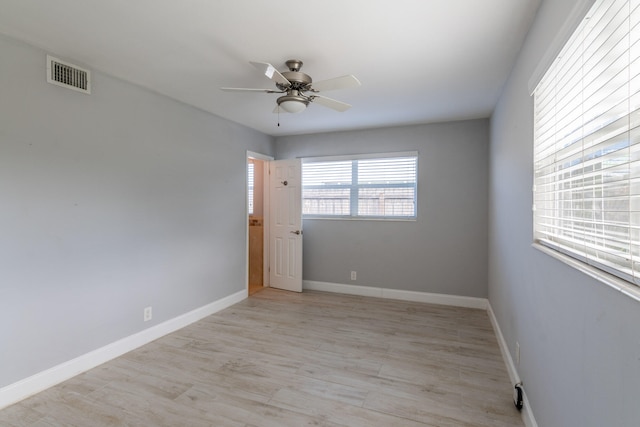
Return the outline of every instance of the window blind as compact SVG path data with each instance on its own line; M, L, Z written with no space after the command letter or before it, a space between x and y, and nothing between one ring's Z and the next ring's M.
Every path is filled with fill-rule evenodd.
M302 172L303 180L303 215L310 217L360 217L383 218L416 218L417 177L417 153L410 154L383 155L379 157L363 156L344 157L329 159L304 159Z
M592 7L542 79L534 92L534 237L536 241L636 284L640 284L640 127L640 0L598 0Z
M248 204L248 214L254 214L254 172L255 168L254 163L250 162L247 169L247 178L248 186L247 184L248 192L247 190Z

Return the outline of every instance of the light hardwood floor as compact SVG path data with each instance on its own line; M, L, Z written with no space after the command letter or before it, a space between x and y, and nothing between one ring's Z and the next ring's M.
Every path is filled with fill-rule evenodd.
M496 339L486 311L317 292L291 293L267 288L242 302L17 404L0 411L0 425L5 426L310 426L441 426L472 426L501 427L524 426L512 402L512 390Z

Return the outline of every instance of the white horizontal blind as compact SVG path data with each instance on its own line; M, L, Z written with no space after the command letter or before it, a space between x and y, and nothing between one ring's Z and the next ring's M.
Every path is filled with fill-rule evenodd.
M303 183L303 215L340 216L349 216L351 212L351 194L353 161L328 161L330 162L303 163L302 179Z
M416 218L417 177L417 154L396 156L384 155L376 158L367 156L363 158L358 157L329 160L315 159L305 159L302 172L303 180L303 215L310 217L357 217L380 218Z
M640 0L597 0L591 9L534 91L535 104L534 133L534 238L539 242L634 283L640 284L640 127L640 4Z
M248 192L247 190L248 198L248 212L251 216L254 212L254 174L255 168L254 163L250 162L247 169L248 174L247 178L248 182Z
M415 217L415 204L417 160L414 156L402 158L361 160L357 161L358 181L358 216L410 217Z

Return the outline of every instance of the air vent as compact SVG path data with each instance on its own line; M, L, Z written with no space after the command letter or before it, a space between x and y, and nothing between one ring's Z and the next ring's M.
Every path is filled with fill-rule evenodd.
M51 56L47 55L47 82L60 86L88 94L91 94L90 83L90 71L83 69L72 64L67 63Z

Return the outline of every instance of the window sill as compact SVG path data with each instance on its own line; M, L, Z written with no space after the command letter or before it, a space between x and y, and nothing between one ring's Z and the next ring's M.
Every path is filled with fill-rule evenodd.
M612 275L559 252L543 245L538 243L533 243L532 247L570 266L599 281L640 303L640 288Z
M417 222L417 218L391 218L369 217L322 217L310 216L312 217L303 216L302 220L318 220L341 221L371 221L394 222Z

